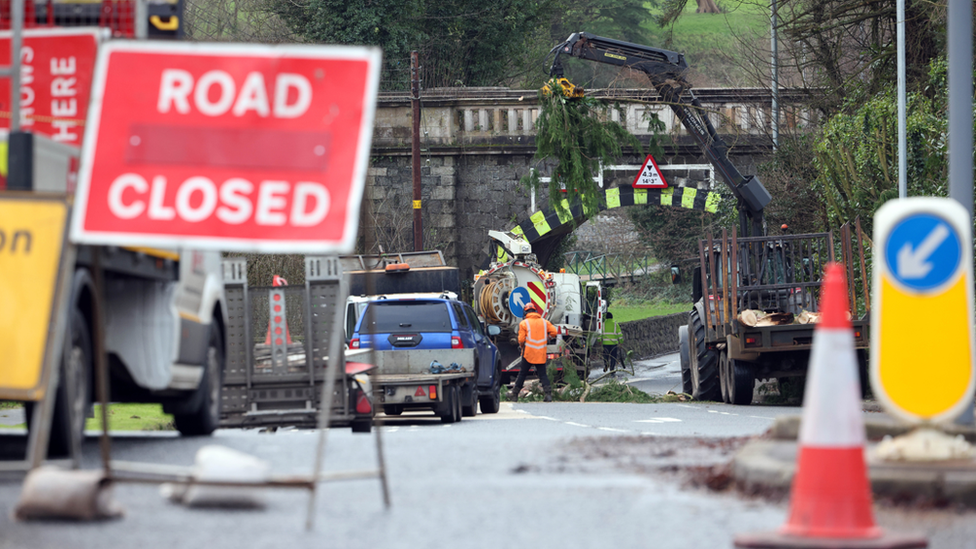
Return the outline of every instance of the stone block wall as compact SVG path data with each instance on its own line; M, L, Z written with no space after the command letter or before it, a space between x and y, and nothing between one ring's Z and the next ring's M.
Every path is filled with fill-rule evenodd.
M622 345L625 352L633 350L633 359L637 360L677 352L679 343L678 336L678 327L688 324L688 312L682 312L668 315L621 323L620 325L624 340Z

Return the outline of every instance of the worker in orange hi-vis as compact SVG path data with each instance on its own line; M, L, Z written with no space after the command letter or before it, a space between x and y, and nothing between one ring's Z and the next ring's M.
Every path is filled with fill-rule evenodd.
M547 355L546 348L549 338L558 335L558 329L550 322L543 318L534 304L530 303L523 308L525 317L519 325L518 338L522 358L519 371L513 391L510 396L511 401L517 402L519 394L523 386L525 378L530 369L534 367L543 387L545 396L544 402L552 402L552 393L551 386L546 370Z

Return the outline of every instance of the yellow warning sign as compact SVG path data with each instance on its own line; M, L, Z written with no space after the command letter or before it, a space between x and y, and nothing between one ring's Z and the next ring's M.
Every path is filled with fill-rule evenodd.
M0 346L4 356L0 363L0 399L19 400L38 400L43 397L45 376L44 367L48 343L49 328L54 322L53 309L69 209L65 201L0 195Z

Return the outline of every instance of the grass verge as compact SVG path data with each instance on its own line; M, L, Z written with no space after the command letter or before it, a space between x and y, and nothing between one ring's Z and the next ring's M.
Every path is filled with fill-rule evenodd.
M142 404L109 404L109 429L115 431L154 431L175 430L172 415L163 413L161 404ZM102 430L100 407L97 403L94 407L95 417L86 420L85 430ZM22 403L16 402L0 401L0 409L14 409L22 407ZM7 428L26 428L26 422L15 425L0 425L0 429Z
M636 302L620 299L611 304L609 311L613 313L614 319L617 323L631 321L658 316L662 316L670 314L690 311L692 307L692 303L673 303L661 301L645 302Z
M172 415L163 413L161 404L108 404L109 430L126 431L156 431L175 430ZM100 405L95 404L94 409L94 418L89 418L86 422L86 430L102 430Z

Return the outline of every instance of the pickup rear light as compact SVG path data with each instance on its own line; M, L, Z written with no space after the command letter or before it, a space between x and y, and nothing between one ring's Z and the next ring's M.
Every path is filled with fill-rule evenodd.
M460 337L458 336L452 336L451 339L451 348L454 349L463 349L464 347Z
M354 338L350 340L349 348L352 349L360 349L360 339L358 338Z
M359 414L372 414L372 407L370 401L362 390L357 390L356 412Z
M437 398L437 385L430 385L428 388L428 395L431 401L432 400L436 400Z
M746 337L745 340L745 347L755 347L760 345L759 339L756 337Z

